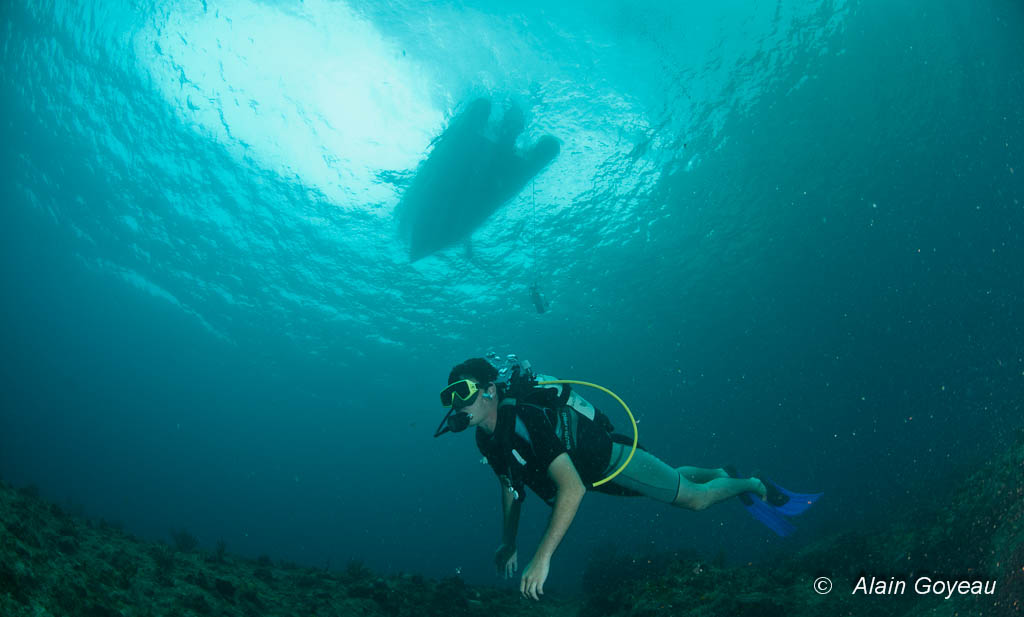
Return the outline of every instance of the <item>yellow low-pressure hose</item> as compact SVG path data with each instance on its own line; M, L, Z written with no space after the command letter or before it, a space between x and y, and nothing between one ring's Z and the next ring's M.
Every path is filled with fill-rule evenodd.
M551 380L537 382L537 385L570 384L586 386L600 390L608 394L621 404L630 418L634 432L634 438L631 451L625 462L609 476L601 480L594 483L593 486L597 487L610 481L622 472L629 464L637 448L638 442L638 429L636 421L631 411L624 401L613 392L602 386L588 382L573 380Z

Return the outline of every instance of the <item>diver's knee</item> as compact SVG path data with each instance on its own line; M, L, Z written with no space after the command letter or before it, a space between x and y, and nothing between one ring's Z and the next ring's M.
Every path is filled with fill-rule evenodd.
M673 501L671 505L681 508L693 511L701 511L707 508L709 504L707 501L703 500L678 497Z
M673 506L679 507L695 511L700 511L706 509L710 504L706 488L698 485L693 485L687 486L681 485L672 503Z

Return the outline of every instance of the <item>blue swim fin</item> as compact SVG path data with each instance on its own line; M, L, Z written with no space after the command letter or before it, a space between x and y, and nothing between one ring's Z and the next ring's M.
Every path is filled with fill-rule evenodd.
M761 500L759 496L753 493L745 493L738 496L741 502L752 516L780 536L784 537L796 530L787 517L799 515L808 509L824 493L806 494L792 492L766 479L761 479L768 491L766 500ZM725 470L731 477L736 478L740 477L736 470L733 466L725 466Z
M784 538L796 530L794 525L774 507L763 501L755 495L753 498L745 494L740 497L746 499L744 505L750 514L756 519L780 536Z
M795 516L801 514L817 501L824 493L805 494L792 492L782 487L767 479L762 479L762 481L768 489L768 503L773 505L781 514L788 516Z

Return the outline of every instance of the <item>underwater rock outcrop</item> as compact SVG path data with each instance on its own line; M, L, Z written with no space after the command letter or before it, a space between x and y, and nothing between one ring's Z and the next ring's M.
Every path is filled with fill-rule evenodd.
M285 563L275 563L266 555L253 560L229 554L222 543L212 551L203 551L185 531L174 531L172 545L142 541L113 525L68 515L62 508L39 498L36 490L16 490L0 482L0 617L52 616L56 617L257 616L299 616L487 617L568 614L576 609L557 601L531 607L512 590L469 586L455 577L437 581L414 575L380 576L355 561L342 571L332 572Z
M231 555L222 544L210 552L198 547L183 530L175 535L175 546L139 540L115 526L70 515L29 488L17 490L0 482L0 615L6 617L61 615L92 617L311 615L322 617L357 615L402 617L601 616L700 616L715 615L771 617L854 615L913 617L920 615L1010 617L1024 612L1024 431L1019 431L1016 443L957 486L938 508L905 516L873 534L845 533L825 538L777 563L728 566L721 559L708 562L691 555L644 560L650 567L632 568L629 555L605 555L588 569L589 592L580 601L549 594L539 603L523 600L515 590L468 586L457 576L436 581L417 575L379 576L356 561L337 573L259 558L254 560ZM993 594L917 594L912 586L915 578L996 581ZM873 577L882 582L906 579L907 589L901 594L850 594L860 577ZM811 585L818 576L830 576L834 592L821 595Z
M579 617L616 616L635 617L659 615L690 616L718 615L772 617L829 616L916 617L920 615L1008 617L1024 615L1024 430L1019 430L1014 445L982 466L941 499L942 505L898 516L885 528L870 533L852 532L825 537L779 562L728 567L691 558L670 561L658 571L639 578L624 577L619 585L607 585L586 597ZM987 582L992 593L984 593L984 585L966 585L947 597L946 581ZM872 577L891 593L851 593L864 577L862 584L871 587ZM819 577L828 577L832 592L821 595L813 589ZM597 564L598 572L623 571L631 566L626 562L619 564ZM893 585L904 580L905 588Z

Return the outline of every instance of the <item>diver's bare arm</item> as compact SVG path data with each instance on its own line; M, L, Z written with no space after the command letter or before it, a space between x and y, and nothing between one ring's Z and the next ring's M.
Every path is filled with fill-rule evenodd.
M563 453L552 462L548 469L548 474L556 484L557 490L551 519L541 541L534 558L549 561L555 550L563 538L574 518L586 490L573 463L567 454Z
M513 492L509 490L510 485L501 480L503 523L502 544L509 546L515 546L521 509L521 502L517 501Z

